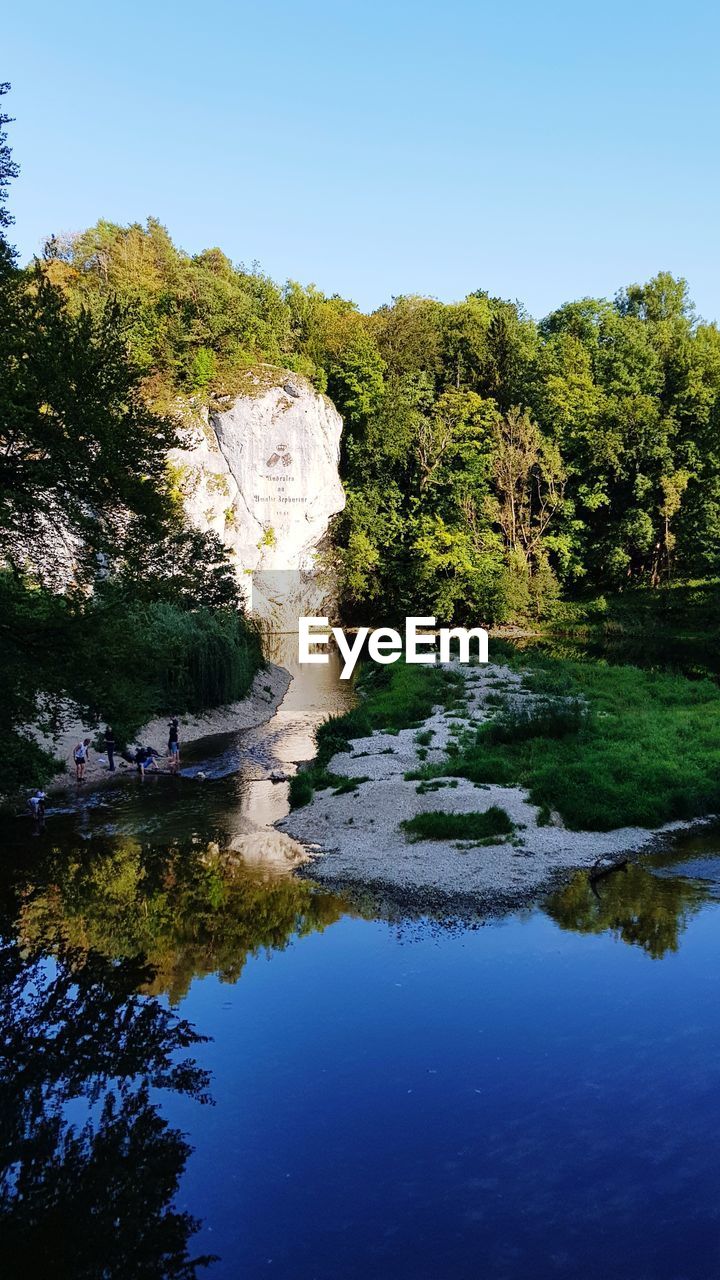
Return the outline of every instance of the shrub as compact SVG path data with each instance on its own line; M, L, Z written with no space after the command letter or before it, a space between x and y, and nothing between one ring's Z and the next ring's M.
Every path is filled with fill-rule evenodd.
M401 827L413 839L429 839L446 840L459 839L480 840L512 834L515 828L507 812L498 806L492 806L483 812L452 813L436 810L419 814L402 822Z
M576 699L571 702L557 703L545 702L532 704L528 706L518 705L509 707L491 723L479 730L479 740L483 736L493 743L519 742L534 738L556 739L579 733L588 717L587 708L580 700Z

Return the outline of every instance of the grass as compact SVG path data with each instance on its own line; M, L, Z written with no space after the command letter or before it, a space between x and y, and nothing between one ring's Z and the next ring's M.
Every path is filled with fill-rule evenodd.
M720 812L720 689L710 679L691 679L681 674L524 652L496 645L499 660L523 674L523 687L535 696L527 708L507 703L490 722L459 728L443 762L424 765L406 776L426 785L441 777L464 777L478 784L523 785L547 822L555 810L573 830L608 830L629 825L652 827L671 821ZM362 701L348 715L331 719L319 727L317 761L291 781L292 806L307 803L317 786L339 787L344 779L329 774L326 767L334 752L346 750L351 739L378 729L418 727L438 703L448 709L457 704L459 674L444 669L396 664L391 667L370 667L361 678Z
M503 651L503 660L529 672L524 685L545 699L534 711L501 714L495 721L481 725L474 733L465 733L445 764L425 766L411 775L421 780L448 774L483 783L525 786L545 814L557 809L569 829L608 830L627 825L650 826L720 811L720 689L708 679L692 680L683 676L597 662L578 662L525 653L509 658ZM553 697L571 700L565 707L548 701Z
M451 813L435 810L419 814L400 823L403 829L411 839L462 840L491 840L492 837L512 834L514 826L508 814L502 809L496 806L481 812Z
M509 706L489 724L485 727L483 736L492 744L511 744L538 738L557 739L579 734L589 719L589 712L586 704L577 697L566 701L555 702L545 701Z
M368 776L358 776L356 777L343 777L339 783L333 790L333 794L337 796L357 791L358 787L363 783L369 781Z
M314 761L291 779L289 791L290 808L297 808L309 803L316 789L333 787L338 795L345 779L329 771L327 765L335 754L347 751L353 739L369 736L376 729L397 733L402 729L420 727L437 705L448 707L454 704L463 685L463 677L456 672L437 667L409 665L399 662L390 666L367 665L361 672L356 685L359 695L359 704L345 715L331 717L320 725L316 732L317 754Z
M485 696L485 702L487 706L499 707L505 705L505 698L500 694L492 692Z
M452 788L457 788L458 784L457 779L450 780L446 779L437 779L426 782L420 782L416 788L416 793L421 795L434 792L447 787Z

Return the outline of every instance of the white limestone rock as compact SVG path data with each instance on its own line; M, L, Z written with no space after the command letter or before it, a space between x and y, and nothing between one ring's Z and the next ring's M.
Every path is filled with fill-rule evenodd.
M178 467L188 517L198 529L215 531L227 547L250 607L277 628L296 627L299 614L326 612L328 585L315 571L317 553L332 516L344 508L345 498L338 471L342 419L332 403L298 375L261 365L247 374L243 392L226 405L212 410L189 430L187 448L174 451L171 461Z

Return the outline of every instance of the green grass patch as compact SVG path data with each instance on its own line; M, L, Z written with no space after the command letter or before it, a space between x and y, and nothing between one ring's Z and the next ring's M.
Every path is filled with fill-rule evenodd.
M545 702L526 712L508 713L481 727L451 752L449 761L414 771L419 780L450 774L483 783L525 786L546 817L556 809L570 829L608 830L627 825L652 826L720 811L720 689L709 680L692 680L680 675L596 662L577 662L524 653L502 658L520 668L531 668L526 684L535 691L571 698L568 704Z
M493 707L500 707L504 706L506 702L506 698L499 694L492 692L485 696L485 705Z
M328 771L328 763L335 754L348 751L352 740L369 736L375 729L397 734L402 729L420 726L431 714L435 706L449 707L457 698L458 691L463 685L463 676L446 668L410 665L400 662L390 666L366 665L361 672L356 685L359 696L358 705L344 715L331 717L320 725L316 732L317 754L315 760L291 779L289 793L290 808L301 807L310 801L315 790L327 787L339 788L345 779Z
M482 812L452 813L435 810L419 814L400 823L403 829L411 839L464 840L491 840L492 837L510 835L514 830L514 826L508 814L496 805Z
M344 777L333 790L333 795L338 796L356 791L361 784L370 780L367 776L358 776L356 777Z
M509 707L484 728L483 737L493 744L514 744L535 738L556 739L578 734L587 722L590 714L585 703L577 698L567 701L522 703Z

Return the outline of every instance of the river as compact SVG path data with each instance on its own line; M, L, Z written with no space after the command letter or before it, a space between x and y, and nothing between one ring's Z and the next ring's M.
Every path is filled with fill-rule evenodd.
M271 723L228 739L206 741L184 756L182 778L130 778L111 793L99 791L79 810L51 812L41 832L18 820L3 827L0 1122L6 1158L0 1214L0 1275L45 1275L190 1277L201 1254L218 1280L274 1276L287 1280L542 1280L546 1277L707 1280L720 1266L720 832L683 837L673 850L589 884L583 876L533 909L498 919L408 919L395 909L314 890L312 884L243 858L243 850L287 809L287 785L264 776L311 755L313 726L352 697L333 667L303 667Z

